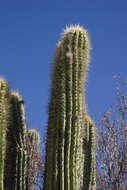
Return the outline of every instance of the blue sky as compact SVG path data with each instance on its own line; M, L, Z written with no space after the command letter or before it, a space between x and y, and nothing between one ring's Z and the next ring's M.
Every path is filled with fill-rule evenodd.
M119 74L124 78L127 73L127 0L79 0L62 0L64 1L56 0L52 1L46 0L21 0L23 1L15 0L0 0L0 76L4 77L8 80L10 85L13 90L18 90L25 99L27 120L31 128L36 127L43 136L47 121L47 120L50 85L50 76L53 60L53 56L56 44L60 38L60 34L67 25L74 24L79 24L88 30L91 40L92 47L90 68L87 87L87 100L89 113L95 121L96 123L105 110L113 103L115 102L115 98L114 89L115 81L112 76L114 73Z

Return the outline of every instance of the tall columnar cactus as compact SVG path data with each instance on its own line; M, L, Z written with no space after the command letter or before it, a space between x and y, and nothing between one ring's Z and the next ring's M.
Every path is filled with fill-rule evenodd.
M5 189L8 190L26 190L26 177L27 161L26 142L27 128L25 120L24 106L24 102L22 98L17 92L13 92L11 95L11 126L9 126L7 134L7 146L6 157L5 176Z
M3 181L4 183L4 171L5 159L6 143L6 133L7 129L9 122L8 124L9 118L9 90L8 85L6 81L4 79L0 78L0 190L3 190L4 188Z
M38 155L38 151L40 142L40 138L39 133L35 130L33 129L28 131L27 146L28 159L27 164L27 190L35 190L36 185L37 173L37 168L39 163L38 162L39 158Z
M63 34L61 39L57 46L55 53L54 60L53 70L52 75L52 79L51 96L49 108L49 117L47 129L46 148L44 179L43 190L81 190L83 186L83 175L84 163L83 140L82 134L85 128L84 123L84 113L86 113L86 104L84 94L84 85L88 68L89 56L89 51L90 47L88 35L86 31L81 27L77 26L75 27L71 27L66 29ZM90 146L89 155L91 154L91 144ZM93 165L89 164L90 168ZM92 168L88 170L91 172ZM89 132L90 134L93 132ZM88 190L88 188L85 189Z
M34 180L35 182L38 154L37 156L39 145L39 135L37 131L35 130L30 130L29 133L27 127L25 119L24 102L21 96L16 92L11 92L8 86L8 84L4 79L0 78L0 190L34 190L35 188L35 184L27 184L27 179L29 178L28 173L28 169L30 172L29 164L31 161L32 165L32 169ZM28 144L30 145L28 151ZM30 156L31 151L32 149L32 153ZM29 140L28 138L29 135Z
M83 141L84 158L84 173L83 186L83 190L95 190L96 188L96 178L95 161L95 150L96 146L95 137L95 127L94 123L91 119L87 114L84 114L84 124Z

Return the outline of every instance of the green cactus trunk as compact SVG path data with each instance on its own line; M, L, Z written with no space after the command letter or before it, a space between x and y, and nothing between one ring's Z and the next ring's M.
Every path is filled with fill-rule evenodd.
M82 133L85 126L83 126L84 117L84 113L86 113L86 103L84 99L84 85L88 68L89 56L89 51L90 47L87 32L79 26L75 27L71 27L66 29L60 41L57 46L55 54L54 61L52 77L51 98L49 108L49 117L47 129L46 148L44 179L43 190L81 190L83 186L83 175L84 161L83 144L83 140Z
M9 121L8 123L9 119L9 90L7 82L6 83L4 79L0 79L0 190L4 190L4 170L5 162L6 146L6 132L8 127Z
M37 173L38 161L39 157L38 159L38 151L40 142L40 138L39 133L35 130L30 130L28 131L27 146L28 157L27 166L27 186L26 190L35 190L36 186Z
M26 177L27 161L26 142L27 128L25 120L24 106L24 102L22 98L18 93L14 92L11 95L11 126L9 126L7 136L7 145L6 158L5 177L5 189L8 190L26 190Z

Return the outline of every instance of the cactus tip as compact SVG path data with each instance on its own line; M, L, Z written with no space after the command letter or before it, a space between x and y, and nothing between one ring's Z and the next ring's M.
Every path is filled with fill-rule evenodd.
M93 120L91 118L88 114L84 113L84 119L88 121L89 121L94 124Z
M62 41L62 40L66 34L71 33L79 32L83 34L85 36L88 49L91 49L90 38L88 33L87 30L82 27L83 26L77 25L73 25L67 26L67 24L65 30L64 28L62 33L61 36L62 36L60 41L58 42L57 47L59 47Z
M12 91L11 94L12 95L18 98L20 100L18 101L23 101L23 99L21 95L20 95L18 91Z
M66 27L63 32L63 34L70 33L68 32L73 32L73 33L77 31L79 31L87 35L87 30L82 27L79 25L69 25L71 26L66 26Z
M40 142L40 136L38 132L36 131L38 130L32 129L30 131L29 129L29 134L35 134L38 139L38 145Z

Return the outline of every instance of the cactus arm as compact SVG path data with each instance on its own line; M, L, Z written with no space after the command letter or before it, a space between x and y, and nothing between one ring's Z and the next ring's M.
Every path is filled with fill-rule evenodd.
M25 117L25 113L24 102L21 98L20 103L20 108L21 124L22 128L21 132L22 142L22 152L21 150L22 154L21 156L22 158L22 190L26 190L26 178L27 162L27 156L26 145L27 141L26 143L27 129Z
M24 102L21 96L16 92L12 92L11 95L11 103L12 121L12 125L10 133L12 133L12 139L15 143L14 147L12 147L16 150L16 154L14 158L13 159L15 163L15 172L13 175L17 177L14 177L14 182L13 188L16 190L20 189L22 190L26 190L26 165L27 161L26 148L26 138L27 128L25 120L24 106ZM8 163L11 164L13 163Z
M96 186L96 181L94 180L96 180L95 165L95 131L94 127L95 128L93 123L90 123L89 130L89 152L90 150L89 157L89 167L90 165L89 170L89 174L90 172L89 179L90 177L89 184L90 188L88 189L93 190L94 190Z
M35 190L36 186L37 169L38 161L38 151L40 142L40 138L39 133L35 130L33 129L28 131L27 144L27 151L28 155L27 170L27 180L26 178L27 182L26 189L29 190Z
M89 116L85 114L84 117L84 126L85 124L84 129L84 154L85 158L84 167L84 184L83 189L86 190L92 190L96 189L96 179L95 162L95 148L96 144L95 139L95 126L93 122Z
M16 172L18 172L14 175L16 175L15 185L15 189L18 190L16 189L20 189L22 190L22 148L21 150L22 145L21 130L20 131L21 127L19 111L20 109L19 102L19 98L18 94L12 93L11 97L12 111L13 124L12 129L13 127L12 131L13 129L13 135L15 139L16 145L16 154L17 154L15 158L15 162L17 163L16 168Z
M4 171L5 161L6 145L6 133L8 125L9 113L9 90L7 82L3 79L1 77L0 82L0 189L3 190L4 190Z

